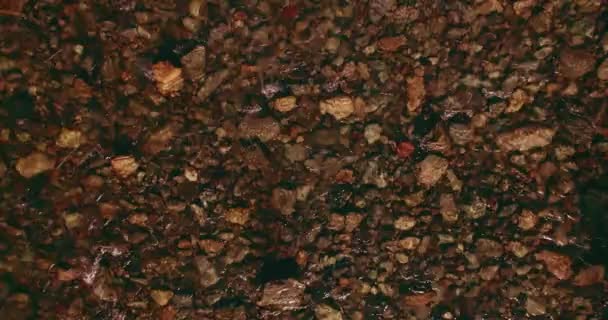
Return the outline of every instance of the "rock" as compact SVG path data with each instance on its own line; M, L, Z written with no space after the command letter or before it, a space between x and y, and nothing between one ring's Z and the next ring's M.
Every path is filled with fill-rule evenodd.
M529 315L534 316L540 316L546 313L546 308L544 304L542 304L533 298L529 296L528 295L526 302L526 310Z
M532 8L537 4L538 0L518 0L513 3L513 10L515 14L526 19L531 15Z
M227 68L223 70L219 71L208 76L203 85L197 93L197 97L200 102L204 102L228 77L230 73Z
M271 103L272 107L276 110L283 113L288 112L296 108L297 104L296 105L297 100L295 96L286 96L288 97L284 97L278 98Z
M86 141L84 136L81 131L63 128L60 133L56 141L56 145L59 147L64 148L76 149L77 148Z
M525 91L521 89L516 89L513 93L509 101L509 103L507 107L504 112L509 113L513 113L519 111L524 105L533 101L533 97L532 99Z
M315 307L315 313L316 319L321 320L343 320L342 315L340 312L325 304L321 304Z
M308 156L308 152L307 147L302 144L285 144L285 156L289 161L294 162L302 161L306 160Z
M327 228L331 230L338 231L340 231L344 228L345 224L345 218L342 214L333 213L329 215L329 219L327 224Z
M595 265L583 269L577 274L573 280L573 284L577 286L589 286L598 283L602 283L604 279L605 271L604 266L600 265Z
M111 166L115 174L122 178L126 178L136 172L139 167L139 165L136 161L132 156L119 156L111 159Z
M592 53L588 52L583 49L578 49L566 48L561 51L559 59L559 70L566 78L570 79L575 80L592 71L595 65L596 59Z
M180 59L183 66L185 75L192 81L197 82L201 80L204 77L206 64L206 50L204 46L197 46L191 51Z
M55 160L43 153L39 152L34 152L29 155L25 157L18 159L16 165L16 169L20 175L26 178L31 178L37 175L50 170L54 169L55 164Z
M147 154L155 155L164 150L168 149L170 141L172 140L177 132L177 128L176 125L170 124L156 131L149 136L143 147L144 152L149 153Z
M378 161L372 160L368 162L368 165L362 177L362 183L366 184L370 184L374 185L379 188L385 188L388 184L385 173L380 168Z
M497 258L503 255L503 249L502 245L498 242L493 240L481 238L476 241L476 252L479 256L483 257L492 258Z
M498 266L488 266L483 268L482 268L479 273L481 279L487 281L493 280L496 275L499 268Z
M543 262L547 268L547 270L560 280L565 280L569 278L572 274L571 265L572 263L570 257L565 255L553 252L546 250L540 252L535 254L535 258Z
M168 62L162 61L152 66L152 71L153 75L158 91L163 95L168 96L172 96L178 93L182 89L183 85L182 70L173 66Z
M529 126L520 128L499 134L496 140L496 142L500 149L507 152L512 151L526 151L534 148L546 146L550 144L556 132L554 129L535 126Z
M256 118L258 117L249 116L244 119L239 125L239 129L241 137L249 139L256 138L263 142L267 142L276 138L280 133L280 127L279 123L270 117Z
M456 123L449 126L449 134L454 143L460 145L464 145L471 141L473 137L473 131L469 125Z
M342 120L346 118L351 115L354 111L354 105L353 101L350 97L346 96L341 96L337 97L331 98L320 102L320 111L323 115L327 113L331 115L337 120Z
M171 291L163 290L151 290L150 294L152 298L158 305L163 306L167 305L170 300L174 295L175 294Z
M397 36L393 37L384 37L377 41L377 46L381 51L388 52L394 52L406 44L406 38L403 36Z
M519 258L524 258L522 257L526 256L529 251L527 247L523 244L521 242L513 241L508 244L507 249L511 251L515 256Z
M349 233L354 231L360 224L362 221L364 217L362 214L352 213L345 216L345 226L344 230Z
M441 157L434 155L428 155L423 161L418 164L417 177L418 183L426 187L431 187L437 183L445 174L448 167L448 161Z
M369 17L371 21L375 23L378 22L390 12L396 8L397 2L396 0L370 0L369 3Z
M207 288L215 284L220 280L218 276L215 268L207 258L203 256L196 256L194 259L194 263L197 270L199 274L199 282L203 288Z
M258 306L282 311L295 310L299 309L303 307L304 293L306 286L298 281L291 279L284 280L284 281L266 284L264 288L262 298L257 303Z
M248 208L232 208L227 210L224 217L227 222L240 225L244 225L249 221L250 211L252 211Z
M411 113L417 113L421 106L424 98L426 94L423 75L423 71L416 70L416 75L410 77L406 79L407 89L407 110Z
M404 231L411 230L416 224L416 220L414 217L408 216L400 216L394 223L394 227L398 230Z
M405 306L412 308L414 308L428 305L429 304L435 300L436 294L436 293L431 291L431 292L422 293L420 294L408 295L403 298L403 302Z
M608 80L608 58L607 58L600 64L597 70L597 78L601 80L606 81Z
M396 149L397 156L402 159L406 159L409 158L414 151L415 149L414 145L409 142L404 141L399 143L398 142Z
M57 280L63 282L67 282L72 281L78 279L81 275L82 272L77 269L74 268L70 269L57 269Z
M479 197L476 197L470 205L463 205L462 208L468 219L478 219L485 215L487 207L487 204L485 200Z
M79 227L83 225L85 221L84 217L82 214L78 213L65 213L63 216L66 227L71 230Z
M406 250L413 250L417 248L421 241L419 238L413 237L406 237L406 238L399 240L399 243L400 247Z
M199 247L206 253L211 256L214 256L221 252L225 245L224 242L219 241L211 239L203 239L198 241Z
M147 227L148 217L145 213L139 213L133 213L129 215L128 219L127 219L129 223L142 227Z
M296 202L296 192L294 191L281 188L276 188L272 191L271 202L271 206L282 214L285 215L291 215L295 210L294 206Z
M453 223L457 221L459 216L457 208L452 194L441 194L439 203L440 207L440 212L444 221L449 223Z
M526 231L532 229L536 224L538 220L538 218L534 213L529 210L523 210L521 214L519 216L518 227L523 230Z
M500 13L503 11L503 7L499 0L488 0L480 2L477 6L476 6L474 10L476 14L481 15L487 15L493 12L497 12Z
M379 124L371 124L366 126L364 132L364 136L368 144L372 144L379 140L381 138L382 128Z

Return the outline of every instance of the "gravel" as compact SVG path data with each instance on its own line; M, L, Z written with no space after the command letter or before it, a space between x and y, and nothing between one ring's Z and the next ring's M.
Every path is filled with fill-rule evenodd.
M606 273L608 250L608 42L606 1L475 0L471 1L154 0L38 1L0 0L0 313L2 319L262 319L606 319L608 312Z

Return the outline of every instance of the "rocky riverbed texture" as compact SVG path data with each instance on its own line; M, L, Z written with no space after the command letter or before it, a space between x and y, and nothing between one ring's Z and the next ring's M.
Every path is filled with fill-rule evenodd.
M238 319L446 319L608 319L608 288L605 276L608 263L608 4L599 0L342 1L334 0L81 0L0 0L0 318L7 320L40 319Z

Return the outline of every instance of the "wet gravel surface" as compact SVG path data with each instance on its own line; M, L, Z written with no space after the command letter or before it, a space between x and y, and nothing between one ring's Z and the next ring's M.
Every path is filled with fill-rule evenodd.
M81 0L0 0L0 314L2 319L226 319L608 319L608 130L608 4L600 0L470 0L371 0L367 1L317 0Z

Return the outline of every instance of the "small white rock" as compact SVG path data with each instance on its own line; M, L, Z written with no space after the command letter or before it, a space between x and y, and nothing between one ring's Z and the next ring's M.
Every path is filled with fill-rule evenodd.
M379 140L381 138L382 128L379 124L371 124L366 126L364 133L365 139L367 140L368 144L372 144Z

